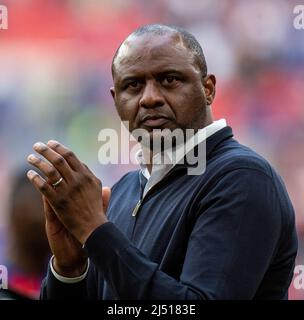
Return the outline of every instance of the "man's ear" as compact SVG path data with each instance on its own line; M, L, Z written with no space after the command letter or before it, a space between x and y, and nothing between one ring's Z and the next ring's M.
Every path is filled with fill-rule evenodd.
M111 87L110 90L113 100L115 101L115 88L113 87Z
M204 77L203 81L204 90L206 98L206 103L207 105L211 105L214 99L216 91L216 77L212 74L210 74Z

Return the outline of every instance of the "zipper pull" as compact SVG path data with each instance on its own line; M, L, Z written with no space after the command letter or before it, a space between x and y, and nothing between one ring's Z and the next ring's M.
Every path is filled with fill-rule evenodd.
M133 210L132 215L134 218L139 210L140 206L142 202L142 200L139 200L134 209Z

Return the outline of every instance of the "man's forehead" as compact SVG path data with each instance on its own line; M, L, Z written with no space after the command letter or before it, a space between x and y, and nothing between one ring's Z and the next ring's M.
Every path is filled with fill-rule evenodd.
M162 35L154 34L148 34L137 36L132 36L128 37L120 47L114 63L116 68L120 65L124 65L132 63L135 63L144 57L148 55L157 58L157 57L166 56L170 57L170 54L180 52L185 52L189 51L185 46L180 36L176 33L167 33Z

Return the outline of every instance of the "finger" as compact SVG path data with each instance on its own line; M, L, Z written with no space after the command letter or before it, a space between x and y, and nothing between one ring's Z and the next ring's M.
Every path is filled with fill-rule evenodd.
M66 181L73 179L73 173L72 169L64 158L59 154L55 151L53 150L45 144L40 142L34 144L33 149L47 159L59 172L61 176L65 178Z
M54 196L54 190L52 186L45 181L38 173L33 170L29 170L27 173L27 176L30 181L34 186L40 193L48 198Z
M96 178L96 176L91 170L85 163L82 163L83 166L89 174L90 175Z
M44 211L45 215L47 221L51 222L58 219L55 213L48 202L46 197L44 196L42 196L43 202Z
M83 165L82 163L71 150L66 147L62 144L55 140L49 140L47 144L50 148L62 156L67 162L72 169L78 172L82 169L83 169Z
M108 187L103 187L102 189L102 193L103 207L105 212L106 212L108 207L111 195L111 189Z
M27 159L30 164L34 166L42 172L47 178L49 183L52 184L56 183L61 177L60 173L59 173L53 165L40 158L33 154L30 154ZM64 183L64 181L61 182Z

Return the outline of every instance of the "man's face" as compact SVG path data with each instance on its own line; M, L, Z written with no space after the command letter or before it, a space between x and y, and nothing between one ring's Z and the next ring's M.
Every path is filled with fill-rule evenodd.
M172 34L162 35L148 34L137 37L128 38L121 47L114 64L114 86L111 91L119 115L122 121L128 121L130 133L135 129L145 129L150 132L154 129L168 129L173 130L177 128L186 129L198 129L207 125L206 112L206 98L211 104L214 94L215 77L211 76L203 78L199 67L192 53L184 45L177 34Z

